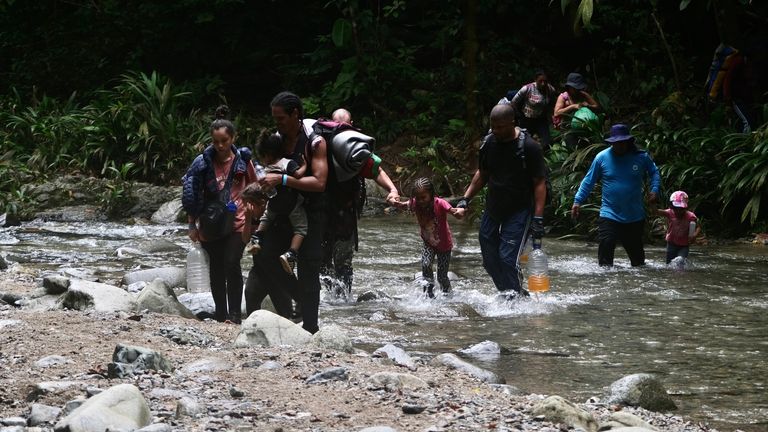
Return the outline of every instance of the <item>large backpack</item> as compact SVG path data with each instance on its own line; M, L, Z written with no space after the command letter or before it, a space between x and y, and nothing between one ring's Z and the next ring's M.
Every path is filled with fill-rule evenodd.
M716 50L711 64L706 85L706 89L709 99L713 101L720 100L731 100L731 86L735 69L744 62L743 54L738 50L728 45L720 44Z

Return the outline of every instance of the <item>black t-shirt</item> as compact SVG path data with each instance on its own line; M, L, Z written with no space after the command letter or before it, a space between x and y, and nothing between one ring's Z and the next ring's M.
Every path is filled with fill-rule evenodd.
M486 204L486 212L495 220L501 222L519 210L532 207L533 201L533 178L544 178L546 174L546 166L543 156L541 146L526 133L523 148L525 159L518 155L518 138L505 142L498 142L493 134L489 134L484 140L479 152L479 168L482 174L488 178L487 184L489 189Z

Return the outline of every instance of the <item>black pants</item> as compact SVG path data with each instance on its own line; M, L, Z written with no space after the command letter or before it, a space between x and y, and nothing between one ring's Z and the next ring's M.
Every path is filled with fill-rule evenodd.
M645 220L629 223L620 223L611 219L601 217L598 221L598 238L599 242L598 253L598 261L600 266L612 266L614 261L614 253L617 242L621 242L630 260L632 266L640 266L645 264L645 253L642 242Z
M529 118L522 116L518 122L520 127L527 129L530 134L536 134L544 152L547 153L549 150L551 145L550 122L546 116L538 118Z
M265 291L269 294L279 313L283 315L286 302L293 295L301 304L303 328L312 333L317 333L320 297L320 268L323 255L322 242L328 216L321 200L315 199L314 205L307 205L308 231L300 249L298 259L298 281L283 270L279 262L279 255L288 249L292 233L289 222L278 218L265 234L262 243L262 250L254 259L254 265L249 274L249 279L246 289L246 303L249 313L258 308Z
M207 242L201 242L203 249L208 253L210 265L210 273L211 291L215 306L215 320L222 322L229 318L239 322L241 311L241 305L243 293L243 280L240 262L245 244L242 241L240 232L234 232L218 240Z

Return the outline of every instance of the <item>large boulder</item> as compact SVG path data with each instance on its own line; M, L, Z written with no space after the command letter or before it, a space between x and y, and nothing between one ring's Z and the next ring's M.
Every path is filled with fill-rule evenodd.
M172 224L178 222L183 215L185 215L183 210L181 198L176 198L161 205L159 209L153 213L150 219L154 224Z
M257 310L250 315L241 325L241 329L234 343L235 347L263 346L267 347L272 346L286 345L293 346L304 346L312 341L312 334L302 328L289 320L271 312L264 310Z
M505 384L506 382L505 378L491 371L481 368L463 360L454 354L444 353L435 357L430 363L435 366L445 366L449 368L458 370L476 378L483 382L491 384Z
M82 280L75 279L71 279L69 288L67 292L60 296L57 303L60 308L66 308L76 310L94 309L98 312L132 312L136 310L136 300L131 294L124 290L110 285Z
M162 268L157 268L141 270L130 272L124 275L121 284L125 286L133 284L137 282L151 282L157 279L161 279L164 283L170 287L186 287L186 271L184 268L172 267L160 267Z
M655 411L659 412L673 410L677 408L676 404L669 396L666 389L656 377L650 374L646 374L641 373L626 376L616 381L611 384L608 397L606 399L608 403L642 407L651 411Z
M152 312L181 316L185 318L196 319L195 314L179 302L173 290L160 279L156 279L143 289L137 299L138 310L148 310Z
M543 416L549 421L555 423L562 423L572 428L579 428L589 432L596 432L598 429L598 424L592 414L578 407L569 401L559 396L551 396L539 402L533 407L532 414L535 416Z
M118 384L90 398L70 414L56 424L55 431L82 432L98 432L130 430L135 430L149 425L151 421L151 414L147 402L137 387L130 384Z

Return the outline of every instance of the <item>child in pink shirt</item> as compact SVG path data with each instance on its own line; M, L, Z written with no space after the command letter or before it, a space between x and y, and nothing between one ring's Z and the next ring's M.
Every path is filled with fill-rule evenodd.
M668 229L665 237L667 244L666 263L668 264L675 258L679 256L687 258L689 251L689 245L693 242L700 231L700 227L694 225L697 220L696 216L692 211L687 211L688 203L688 195L683 191L674 191L670 197L671 208L657 210L658 215L668 218ZM695 228L691 229L692 223Z
M415 213L420 227L420 233L423 240L422 255L422 274L426 283L424 290L430 298L434 297L434 283L432 267L436 257L437 259L437 279L444 293L449 293L451 289L448 277L448 271L453 243L450 229L447 222L447 214L451 214L458 219L464 218L465 209L453 208L450 203L441 198L435 196L434 187L430 179L426 178L418 178L414 186L414 197L406 202L399 202L394 205L400 208L405 208Z

